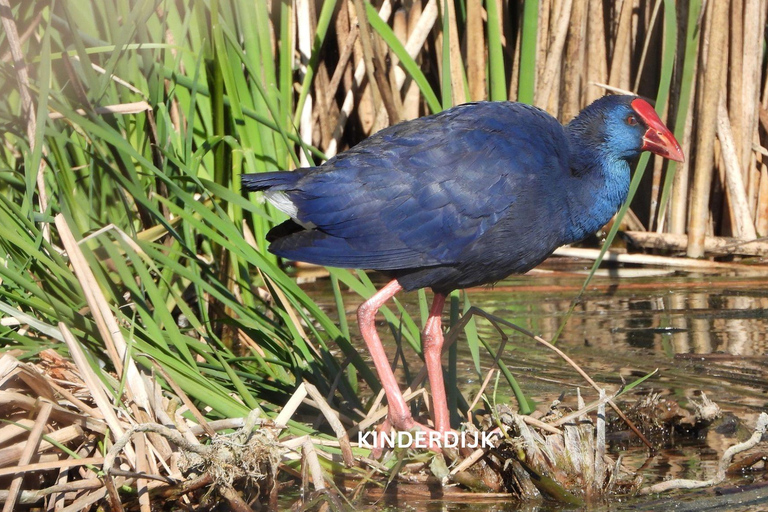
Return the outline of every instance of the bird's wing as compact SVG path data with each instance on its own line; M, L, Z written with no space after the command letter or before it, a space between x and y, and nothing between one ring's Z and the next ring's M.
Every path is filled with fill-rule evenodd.
M273 242L270 250L284 257L334 266L388 270L455 263L463 251L492 227L527 189L540 189L540 180L548 179L556 186L558 176L568 171L566 137L562 126L550 116L537 109L510 103L482 103L463 106L444 113L386 129L320 167L307 173L286 193L298 209L297 221L306 226L316 226L312 230L295 233Z

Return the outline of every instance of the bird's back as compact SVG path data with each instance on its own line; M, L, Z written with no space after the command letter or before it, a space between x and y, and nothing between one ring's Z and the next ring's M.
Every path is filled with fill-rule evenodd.
M564 188L570 175L567 138L561 124L540 109L521 104L483 102L465 105L437 114L389 127L318 167L289 172L253 176L252 189L268 189L270 194L287 199L293 220L274 229L270 251L286 258L332 266L377 269L396 276L406 289L430 286L445 291L497 280L515 271L524 271L536 265L559 245L558 217L565 214ZM522 236L528 241L523 249Z

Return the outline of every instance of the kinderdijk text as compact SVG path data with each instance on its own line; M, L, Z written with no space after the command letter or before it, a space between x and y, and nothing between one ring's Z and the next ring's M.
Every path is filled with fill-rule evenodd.
M416 430L415 431L381 432L376 431L358 432L358 445L362 448L388 448L392 449L399 448L433 449L450 448L493 448L492 440L495 435L491 432L460 432L450 431L444 432Z

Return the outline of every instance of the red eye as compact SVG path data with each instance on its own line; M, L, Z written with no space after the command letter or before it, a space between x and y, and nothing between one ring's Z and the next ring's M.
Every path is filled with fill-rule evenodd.
M631 126L637 125L638 123L637 119L636 119L635 115L631 114L626 118L626 123Z

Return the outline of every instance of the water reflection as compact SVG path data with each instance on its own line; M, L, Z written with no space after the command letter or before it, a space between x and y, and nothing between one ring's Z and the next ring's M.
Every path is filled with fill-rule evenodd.
M658 368L660 373L620 399L626 405L652 392L686 407L690 399L699 399L702 391L745 424L754 425L758 413L768 407L768 277L712 275L680 272L650 275L639 272L630 277L613 274L595 278L563 327L558 345L609 392ZM473 289L466 292L473 304L550 340L556 335L584 281L584 275L559 270L512 278L492 288ZM562 395L565 404L575 405L575 387L592 394L582 379L556 356L529 339L512 331L503 359L528 394L543 407ZM723 449L733 442L734 437L708 435L705 444L700 439L678 442L650 457L647 449L629 440L614 442L613 449L624 453L624 462L651 480L663 478L708 478L714 472ZM482 375L478 375L465 342L458 347L457 384L471 403L484 377L493 366L493 360L481 350ZM547 504L526 505L496 502L492 504L422 502L407 500L417 510L521 510L547 510ZM313 294L330 312L335 309L328 282L316 283ZM486 321L478 321L478 331L497 350L500 343L498 334ZM413 318L419 319L418 296L414 293L398 297ZM359 298L351 293L345 295L347 318L352 326ZM421 367L421 360L407 347L403 353L411 372ZM510 390L502 385L498 390L499 401L515 401ZM382 340L396 353L392 333L382 331ZM404 383L401 363L398 370Z

